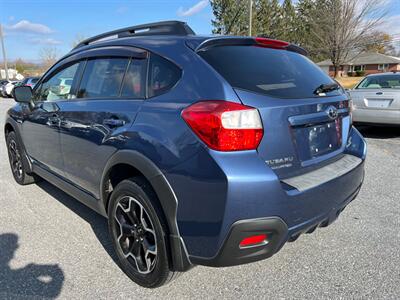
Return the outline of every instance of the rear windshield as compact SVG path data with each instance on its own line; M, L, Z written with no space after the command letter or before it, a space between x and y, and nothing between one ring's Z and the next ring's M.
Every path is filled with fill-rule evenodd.
M400 75L396 75L395 74L391 75L387 75L371 76L367 77L362 81L360 83L356 88L357 89L390 89L388 88L395 89L400 89Z
M250 46L223 46L212 48L198 53L235 88L238 88L264 94L274 97L281 98L300 98L319 97L313 92L322 84L331 84L335 82L310 60L306 57L295 52ZM330 96L342 94L340 89L326 93Z

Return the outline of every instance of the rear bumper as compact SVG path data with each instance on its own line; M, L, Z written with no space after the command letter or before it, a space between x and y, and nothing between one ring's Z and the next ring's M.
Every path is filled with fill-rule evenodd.
M191 263L202 265L213 267L225 267L249 263L268 258L275 254L283 247L286 242L294 242L302 233L312 233L319 227L326 227L336 220L341 213L351 201L355 199L360 189L361 185L356 191L338 207L333 207L329 213L319 216L306 222L290 228L287 225L280 217L271 217L236 221L231 227L228 236L220 250L216 256L212 258L191 257ZM240 241L249 236L266 233L268 237L268 244L243 249L239 248Z
M237 221L232 225L228 236L219 252L215 257L211 258L191 257L192 263L197 264L215 267L224 267L248 263L267 258L276 253L287 240L288 230L286 223L278 217L270 217L268 218L264 218L244 220ZM240 242L246 237L259 234L268 234L268 244L261 246L253 247L245 249L240 249L239 246Z
M356 108L353 112L353 121L357 123L385 124L392 125L400 125L400 110L390 110L368 109Z
M177 219L179 230L187 249L190 261L194 264L214 266L226 266L246 263L266 258L277 252L285 242L295 240L302 232L310 232L319 226L326 226L334 221L348 203L355 198L362 184L364 175L364 162L366 154L366 143L354 127L350 133L344 154L352 155L361 159L361 163L346 173L309 189L301 191L285 185L260 157L256 152L246 151L239 153L201 153L199 156L187 161L174 170L174 174L168 173L167 177L178 198L178 212ZM252 235L252 231L270 233L273 238L264 248L239 249L240 240L247 236ZM188 177L186 171L190 167L198 173Z

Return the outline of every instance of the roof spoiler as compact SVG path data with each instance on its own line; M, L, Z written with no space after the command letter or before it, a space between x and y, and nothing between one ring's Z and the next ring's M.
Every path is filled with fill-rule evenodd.
M211 48L221 46L236 46L241 45L256 46L270 48L286 50L298 53L305 56L308 56L308 52L304 49L297 45L282 41L268 38L260 37L247 37L243 38L241 37L218 37L214 38L208 39L203 42L194 49L196 52L205 51Z
M195 32L185 22L177 21L166 21L162 22L158 22L139 25L119 29L101 34L84 40L77 45L74 49L79 48L104 39L115 36L118 38L138 36L165 35L178 35L180 36L195 35Z

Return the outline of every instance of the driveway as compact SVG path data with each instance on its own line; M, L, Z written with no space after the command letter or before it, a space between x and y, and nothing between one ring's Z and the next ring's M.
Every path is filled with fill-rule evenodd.
M366 127L361 129L369 144L365 183L357 199L343 212L338 220L329 227L318 229L314 233L301 236L296 242L285 245L281 251L270 259L247 265L228 268L217 268L195 267L167 286L154 290L144 289L131 282L118 267L114 261L105 219L90 210L47 182L21 187L14 182L9 167L2 129L0 133L0 204L0 298L43 298L80 299L107 298L119 299L128 298L166 298L170 299L193 298L199 299L212 298L305 298L309 299L334 298L358 298L400 299L400 129ZM5 112L13 104L13 100L0 98L0 124L3 129Z

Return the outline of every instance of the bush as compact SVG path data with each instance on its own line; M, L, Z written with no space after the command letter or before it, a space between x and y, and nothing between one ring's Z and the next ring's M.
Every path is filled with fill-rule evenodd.
M365 75L365 71L356 71L357 76L360 77L364 76Z
M348 73L347 71L347 76L349 77L353 77L354 75L354 73L349 71Z

